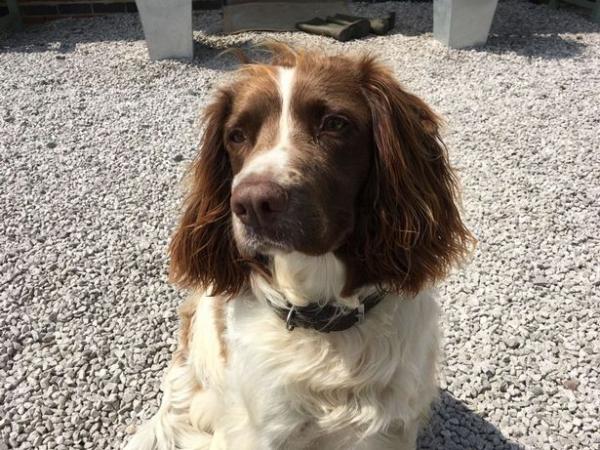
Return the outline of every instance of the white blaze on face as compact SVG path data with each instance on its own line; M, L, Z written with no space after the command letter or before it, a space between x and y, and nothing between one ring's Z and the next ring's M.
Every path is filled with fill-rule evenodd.
M279 124L279 131L278 142L275 148L285 152L285 149L289 147L290 141L290 134L292 130L293 122L292 124L291 106L292 94L294 79L294 73L295 69L287 68L279 68L279 88L282 104L281 114Z
M276 81L279 94L281 101L281 114L279 120L276 144L270 150L260 153L246 164L242 171L237 174L233 182L233 186L238 185L247 175L268 173L272 176L274 182L282 182L283 185L288 175L289 150L291 143L290 137L293 130L293 124L291 108L292 95L295 76L295 68L278 68Z

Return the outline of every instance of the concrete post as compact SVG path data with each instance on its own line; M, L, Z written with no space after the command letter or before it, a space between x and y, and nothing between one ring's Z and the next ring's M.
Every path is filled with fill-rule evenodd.
M192 13L192 0L135 0L140 15L150 58L155 60L171 58L193 58Z
M453 48L461 48L485 44L489 33L495 12L498 0L434 0L434 37L446 45Z

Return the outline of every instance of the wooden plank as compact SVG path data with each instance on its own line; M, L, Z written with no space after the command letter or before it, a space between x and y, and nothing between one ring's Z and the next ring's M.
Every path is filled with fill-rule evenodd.
M15 29L19 30L22 29L22 23L18 5L16 0L7 0L7 4L9 13L8 15L0 18L0 29L11 30Z
M600 0L592 1L594 0L549 0L549 7L556 9L561 2L572 4L584 8L591 9L591 14L590 18L592 22L600 23Z
M593 9L596 5L597 2L592 1L588 0L560 0L560 2L562 2L576 5L584 8ZM555 0L554 0L550 3L559 3Z
M566 0L567 2L568 3L576 5L582 7L590 9L594 8L596 2L591 1L587 0Z

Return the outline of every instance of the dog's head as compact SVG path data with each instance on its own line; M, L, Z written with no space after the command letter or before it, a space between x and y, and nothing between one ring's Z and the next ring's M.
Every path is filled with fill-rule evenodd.
M193 166L190 191L180 225L173 238L171 249L171 279L185 286L211 288L214 293L233 295L244 286L252 269L264 270L263 256L294 251L310 255L333 253L345 264L347 277L343 295L370 283L413 294L429 282L440 279L454 261L462 257L472 238L460 219L456 203L456 182L438 133L439 120L425 103L403 89L389 72L370 57L323 56L279 46L269 64L245 63L232 83L220 89L205 113L206 126L199 154Z

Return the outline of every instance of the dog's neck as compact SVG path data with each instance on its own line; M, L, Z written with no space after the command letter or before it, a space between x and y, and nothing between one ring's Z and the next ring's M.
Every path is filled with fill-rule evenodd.
M360 300L367 290L361 290L348 297L342 297L340 294L345 283L346 271L343 263L331 253L319 256L309 256L296 252L275 254L270 259L270 267L272 278L270 283L263 277L259 275L250 276L253 293L259 297L268 297L271 302L283 308L287 303L297 306L306 306L312 303L318 303L322 304L335 302L353 308L359 307Z

